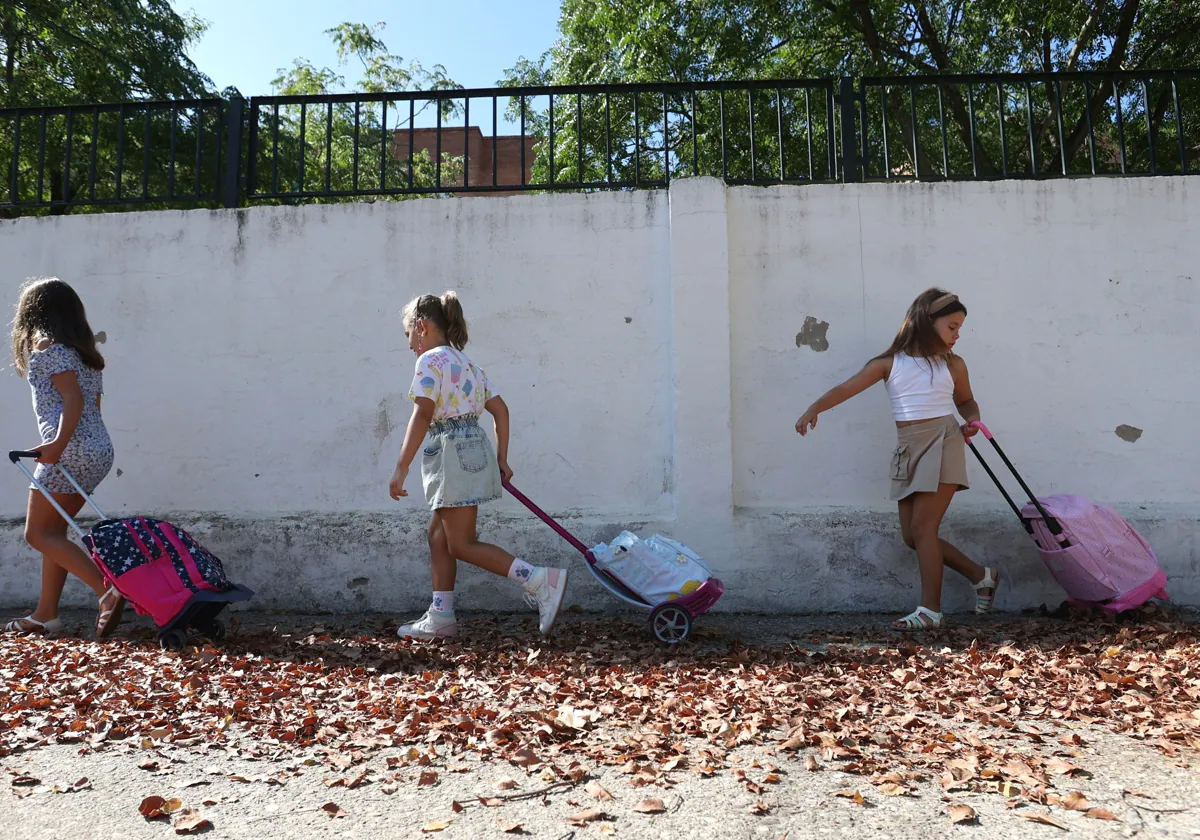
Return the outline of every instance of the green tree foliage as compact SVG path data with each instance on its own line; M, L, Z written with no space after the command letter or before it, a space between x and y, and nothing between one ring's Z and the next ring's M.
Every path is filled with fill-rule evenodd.
M0 5L0 61L3 65L3 76L0 80L0 106L61 105L79 103L115 102L136 99L198 98L209 94L213 84L189 59L184 50L204 32L204 24L192 15L179 15L168 0L8 0Z
M288 70L281 69L273 84L275 94L284 100L259 109L256 117L258 129L253 186L256 191L298 194L282 201L338 201L345 197L305 195L313 192L376 193L395 200L411 196L387 191L401 189L427 189L454 184L462 172L462 156L443 155L440 168L427 152L414 152L410 176L408 151L409 127L437 105L434 100L400 100L387 96L395 92L459 89L440 64L426 70L418 61L407 62L390 52L378 35L384 26L344 23L327 31L337 49L338 69L320 68L300 58ZM361 79L355 92L363 95L334 102L306 103L304 97L348 92L343 71L349 66L361 67ZM459 113L453 98L440 100L443 120Z
M214 96L211 80L196 69L184 50L203 33L204 25L193 16L178 14L167 0L8 0L0 5L0 105L0 204L24 202L53 203L49 212L64 213L72 201L91 198L101 201L140 195L213 193L219 140L217 103L153 110L135 104L121 109L68 109L62 106L146 100L184 100ZM94 171L95 190L85 186Z
M1096 3L1060 0L850 0L563 0L559 41L542 57L519 60L501 83L509 86L547 84L694 82L979 73L1043 73L1200 67L1200 0L1116 0ZM918 164L922 177L969 173L1043 175L1084 171L1135 170L1179 171L1181 146L1192 167L1200 156L1200 80L1163 74L1146 83L1130 78L962 84L902 83L868 84L856 127L869 175L910 174ZM727 174L731 178L808 178L831 177L830 154L839 155L840 113L826 87L731 94L674 95L648 94L637 99L639 123L635 127L633 97L563 97L556 103L553 154L548 143L548 107L533 122L542 137L534 178L547 179L553 167L560 180L582 170L588 178L610 167L624 174L636 160L670 161L673 174ZM651 163L641 177L661 177L662 163ZM719 118L723 109L726 128L723 153ZM603 126L612 125L615 138L606 143Z

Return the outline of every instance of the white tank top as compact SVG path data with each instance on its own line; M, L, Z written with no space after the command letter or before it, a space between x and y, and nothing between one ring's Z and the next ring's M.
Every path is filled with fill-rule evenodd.
M898 353L893 356L891 370L885 384L891 402L893 419L897 421L912 421L932 419L954 414L956 408L954 400L954 381L948 365L943 359L915 358L905 353Z

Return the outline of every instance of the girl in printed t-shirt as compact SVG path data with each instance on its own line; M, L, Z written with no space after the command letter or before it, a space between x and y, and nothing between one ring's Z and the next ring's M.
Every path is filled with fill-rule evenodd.
M491 387L487 375L462 352L469 338L462 307L454 291L441 296L423 295L410 302L401 313L410 349L417 355L416 370L409 394L414 406L396 469L388 487L393 500L407 495L404 485L411 463L421 450L421 476L426 500L433 512L428 531L434 595L429 608L419 619L398 629L399 637L426 639L456 636L457 628L453 602L457 560L462 560L522 584L527 602L539 609L541 634L551 633L567 587L567 569L534 567L497 546L479 541L476 531L478 505L500 498L503 483L514 475L507 462L509 438L509 411L504 401ZM494 417L498 455L478 422L483 409Z
M897 502L902 536L906 545L918 553L922 600L915 611L893 623L893 629L905 631L931 630L942 627L941 597L943 565L965 576L977 594L975 613L989 612L1000 576L996 569L980 566L938 535L942 518L956 492L968 487L964 438L974 436L981 412L971 390L966 363L953 350L968 311L957 296L934 287L917 296L891 346L848 380L830 390L809 407L795 425L801 436L816 427L819 414L841 404L881 380L886 385L899 438L891 459L891 498ZM960 427L954 416L956 410L966 422Z

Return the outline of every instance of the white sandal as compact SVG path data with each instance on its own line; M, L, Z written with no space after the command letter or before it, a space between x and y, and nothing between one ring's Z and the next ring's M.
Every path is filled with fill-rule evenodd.
M25 617L11 620L3 628L4 632L22 635L43 635L49 637L55 636L62 631L63 623L58 617L45 622L41 622L29 615Z
M971 585L978 592L983 589L992 589L991 595L976 595L975 614L986 614L991 610L1001 576L999 571L988 567L984 567L985 573L981 581Z
M893 623L892 629L902 632L916 632L928 630L940 629L943 625L943 613L930 610L923 606L918 606L913 612Z
M109 587L98 600L99 606L99 613L96 623L96 629L97 637L104 638L111 634L119 624L126 604L125 598L121 595L115 587ZM109 609L104 609L104 602L111 596L115 596L116 600Z

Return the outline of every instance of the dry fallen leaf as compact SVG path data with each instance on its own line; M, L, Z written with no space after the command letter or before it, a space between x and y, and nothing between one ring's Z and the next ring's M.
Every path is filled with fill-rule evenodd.
M1048 761L1046 765L1047 770L1057 775L1089 775L1083 768L1061 758L1056 757Z
M527 769L542 762L529 748L523 748L512 755L510 760L517 765Z
M328 802L321 806L320 809L332 818L341 818L347 816L347 813L336 804L332 802Z
M633 810L642 813L663 813L666 809L662 800L657 798L647 798L633 806Z
M1070 830L1069 826L1053 817L1048 812L1031 812L1027 813L1021 813L1020 816L1027 820L1044 824L1066 831Z
M1060 803L1062 807L1068 810L1079 811L1087 811L1092 807L1084 795L1078 791L1072 791L1061 798Z
M453 823L453 819L433 821L422 827L421 831L427 833L439 832L445 830Z
M833 795L839 797L851 799L858 805L865 805L865 799L859 791L851 789L842 789L844 790L835 791Z
M201 814L197 809L182 809L178 814L173 824L174 832L181 835L196 833L212 826L210 821Z
M909 791L908 787L889 781L876 786L878 790L885 795L895 797L908 795Z
M499 780L495 786L497 790L502 791L511 790L519 787L519 783L515 780L510 778L504 778Z
M606 801L614 800L614 796L597 781L591 781L584 788L586 792L597 800Z
M767 803L762 800L755 800L748 809L750 814L757 815L765 815L769 813L770 807Z
M167 815L163 808L167 800L160 796L150 796L143 799L139 806L139 813L147 819L153 819Z
M949 817L952 824L968 823L976 820L977 816L976 811L969 805L960 803L952 805L948 808Z
M505 833L516 834L523 833L523 823L507 823L501 822L499 824L502 832Z
M1103 808L1095 807L1085 811L1085 816L1090 818L1113 821L1119 820L1112 812L1111 812Z
M572 815L567 818L569 822L575 825L585 825L586 823L600 820L609 819L609 817L606 813L599 809L592 808L584 810Z
M436 784L439 777L437 773L433 771L425 771L421 773L418 782L418 786L428 786Z

